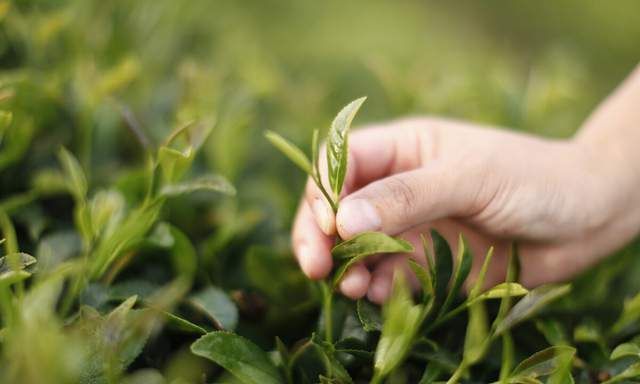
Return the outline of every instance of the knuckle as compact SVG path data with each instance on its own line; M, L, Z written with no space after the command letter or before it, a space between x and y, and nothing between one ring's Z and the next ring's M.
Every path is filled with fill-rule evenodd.
M417 196L416 192L407 181L401 178L390 178L385 184L386 194L389 198L390 203L394 208L398 208L402 214L407 214L413 211L416 205L418 196Z

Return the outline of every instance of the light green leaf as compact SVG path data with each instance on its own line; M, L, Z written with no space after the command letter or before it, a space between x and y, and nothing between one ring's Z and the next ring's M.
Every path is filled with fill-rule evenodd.
M472 299L467 302L467 305L472 305L477 302L486 300L491 299L499 299L507 297L517 297L525 295L529 292L526 288L517 283L501 283L490 289L484 292Z
M340 281L349 267L369 256L382 253L405 253L414 251L412 244L402 239L391 237L383 233L377 232L366 232L339 244L334 247L331 252L334 259L345 261L338 268L334 275L333 286L336 288Z
M568 339L567 332L563 325L560 321L552 319L540 319L535 321L536 328L542 333L549 344L554 345L568 345Z
M203 191L216 192L228 195L235 195L237 190L224 177L217 175L208 175L192 180L167 184L162 187L160 191L160 196L170 197L174 197L199 191Z
M465 337L463 357L464 362L467 366L471 366L480 360L484 355L489 345L488 338L489 330L486 309L482 301L478 301L469 306L469 318Z
M237 324L238 318L238 311L236 306L225 292L218 288L211 286L193 295L188 299L189 303L209 317L218 329L227 330L233 330Z
M620 333L630 326L637 323L640 318L640 292L633 297L624 301L624 305L622 313L618 319L611 328L611 332L614 334Z
M494 247L490 247L486 255L481 268L476 279L472 288L469 294L469 300L473 300L481 294L483 288L486 275L487 271L492 259L494 251Z
M623 357L630 356L640 359L640 347L637 343L633 342L627 342L629 343L624 343L617 346L610 355L610 359L613 360L619 359Z
M571 286L568 284L559 286L549 285L539 287L531 291L512 308L503 321L497 324L495 334L498 335L525 320L529 318L535 314L548 304L566 294L571 290Z
M382 318L378 307L375 306L369 302L361 299L357 301L357 314L360 321L365 331L369 332L376 331L380 331L382 328Z
M537 378L551 375L566 364L567 359L571 360L576 352L575 348L567 346L553 346L536 353L521 362L514 370L509 378L509 382L519 382L518 379L525 378Z
M374 358L374 377L380 378L384 378L402 363L410 350L423 319L423 306L414 304L407 284L404 280L402 274L396 274L394 280L394 286L392 295L383 308L383 327Z
M348 131L355 116L359 109L366 99L366 97L362 97L351 102L340 111L332 122L328 135L327 146L327 158L329 182L334 195L334 199L337 201L343 186L347 168L348 148Z
M58 157L66 177L67 187L76 200L83 200L87 194L88 186L84 172L77 159L65 148L61 148L58 154Z
M434 290L433 283L431 279L431 274L424 267L413 260L409 258L408 262L409 266L413 272L420 283L423 293L423 303L425 303L429 300L434 297Z
M161 146L158 151L157 161L161 169L164 183L169 184L174 183L180 179L184 175L191 165L195 155L193 148L189 147L183 151L181 151L168 147Z
M228 371L244 384L279 384L284 382L279 372L269 359L268 355L252 342L240 336L226 332L213 332L201 337L191 345L191 350L194 354L211 360Z
M265 136L269 141L295 164L307 174L312 175L313 171L311 163L303 151L292 143L273 131L266 131Z

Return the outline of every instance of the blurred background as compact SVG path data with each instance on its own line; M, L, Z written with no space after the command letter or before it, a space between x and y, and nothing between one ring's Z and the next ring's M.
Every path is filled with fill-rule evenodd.
M248 303L243 318L251 319L251 309L266 307L267 314L255 314L260 321L240 323L241 332L269 344L277 333L292 341L307 333L311 320L292 327L290 319L315 319L311 289L290 259L288 230L305 178L262 138L266 129L280 133L308 149L313 128L327 129L337 110L349 101L366 94L369 98L357 119L357 124L400 118L409 115L446 115L552 137L570 137L593 108L637 65L640 58L640 3L634 0L605 1L404 1L142 0L38 0L0 1L0 107L14 111L14 126L2 133L0 152L0 205L11 212L23 250L35 252L44 238L72 224L72 201L68 196L22 201L25 191L50 188L57 150L64 145L76 154L87 173L92 190L114 188L121 191L130 205L143 194L137 180L145 166L145 149L155 146L174 128L194 118L216 124L197 159L193 174L213 171L227 177L239 190L235 199L196 195L168 204L162 217L183 230L194 244L201 262L197 284L213 283L235 292L239 306ZM573 295L559 308L604 320L640 287L637 245L631 246L584 277L590 288L582 290L579 279ZM136 260L131 269L149 281L163 280L153 254ZM69 253L69 241L58 240L57 246Z

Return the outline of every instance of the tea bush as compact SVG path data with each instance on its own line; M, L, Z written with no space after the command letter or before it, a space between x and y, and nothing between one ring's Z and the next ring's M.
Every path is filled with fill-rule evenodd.
M359 123L425 113L450 115L560 137L570 135L593 107L638 60L634 42L640 35L635 2L522 5L494 1L495 9L464 1L458 6L417 2L379 2L172 1L0 0L0 228L4 251L0 260L0 383L321 383L379 382L557 383L632 382L640 378L640 312L638 242L571 283L528 290L517 284L517 246L512 251L507 282L482 291L482 274L467 296L459 292L472 263L461 237L456 255L437 233L425 234L425 249L434 250L429 268L411 264L423 288L416 297L398 275L391 300L381 309L365 301L350 302L333 291L347 265L375 253L411 251L403 240L371 232L336 245L332 253L339 265L329 280L314 284L301 275L289 251L289 223L307 173L318 180L317 143L328 127L330 185L325 194L335 209L345 173L348 130L361 104ZM266 130L268 139L305 171L296 173L262 136ZM551 16L565 12L577 17L560 21ZM367 94L337 113L349 100Z

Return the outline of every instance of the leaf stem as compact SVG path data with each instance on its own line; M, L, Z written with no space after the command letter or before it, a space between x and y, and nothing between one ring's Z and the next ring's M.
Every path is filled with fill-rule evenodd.
M329 343L333 343L333 320L332 313L333 291L328 282L323 280L320 284L321 285L323 300L323 309L325 332L325 340Z
M324 196L327 201L330 205L334 214L337 214L338 209L338 205L336 201L334 201L324 187L320 179L320 178L319 174L313 176L313 178L316 184Z

